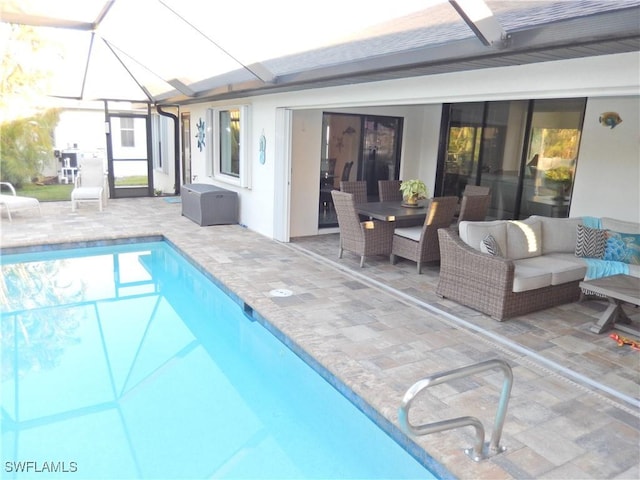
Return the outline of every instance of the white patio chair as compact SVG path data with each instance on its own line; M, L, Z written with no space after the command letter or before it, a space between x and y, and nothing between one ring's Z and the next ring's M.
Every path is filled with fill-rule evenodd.
M20 210L32 209L37 208L41 216L40 202L35 197L18 196L15 189L11 183L7 182L0 182L0 189L4 186L8 188L11 192L11 194L0 194L0 208L4 208L6 210L9 221L12 221L12 217L11 213Z
M76 211L77 206L79 202L93 202L97 203L101 212L107 201L106 176L103 165L102 159L97 158L95 159L86 159L82 162L75 180L75 187L71 194L72 211Z

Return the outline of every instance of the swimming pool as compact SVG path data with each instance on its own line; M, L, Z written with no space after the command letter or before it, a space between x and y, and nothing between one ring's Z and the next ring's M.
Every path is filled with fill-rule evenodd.
M2 466L3 478L45 478L43 471L64 479L71 473L77 478L435 478L430 473L358 409L259 323L251 310L236 303L165 242L146 243L5 255L2 259Z

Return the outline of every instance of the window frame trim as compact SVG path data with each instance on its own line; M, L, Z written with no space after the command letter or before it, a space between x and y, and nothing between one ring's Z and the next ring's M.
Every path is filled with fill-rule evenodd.
M207 148L207 176L218 181L248 189L251 189L251 164L249 154L250 122L249 124L250 106L246 104L235 104L209 108L206 115L207 121L211 127L207 129L209 144L209 148ZM220 165L221 159L220 151L222 130L220 124L220 113L226 111L239 110L240 116L239 147L239 176L228 175L221 171Z

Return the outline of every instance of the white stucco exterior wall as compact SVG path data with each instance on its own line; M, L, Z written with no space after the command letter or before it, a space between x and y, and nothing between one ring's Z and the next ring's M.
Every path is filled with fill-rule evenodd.
M183 111L191 111L192 139L192 170L197 182L212 183L237 191L240 198L240 223L270 238L275 235L273 222L275 171L269 162L287 162L282 158L275 158L274 146L276 108L293 109L291 153L291 183L290 236L317 235L321 123L323 111L361 113L402 116L404 120L401 178L423 178L433 193L442 103L517 99L590 97L578 164L571 215L604 215L627 219L638 219L638 102L640 61L637 53L624 54L430 76L258 96L230 101L186 106ZM201 152L196 148L195 127L200 117L206 121L206 109L212 105L224 106L247 104L251 106L251 129L248 148L252 180L251 190L222 184L205 175L206 149ZM606 129L589 122L602 111L615 110L617 105L624 122L609 134L625 136L624 141L609 144L614 153L607 175L618 178L625 177L624 188L616 187L614 182L608 182L609 191L622 197L615 203L602 202L595 210L596 199L588 194L602 177L595 159ZM258 140L263 129L267 140L267 162L261 166L257 160ZM600 183L600 192L608 193Z
M575 216L615 217L622 220L640 222L640 97L635 96L607 98L589 98L587 104L581 142L570 215ZM598 120L602 112L616 111L624 121L612 129L601 125Z

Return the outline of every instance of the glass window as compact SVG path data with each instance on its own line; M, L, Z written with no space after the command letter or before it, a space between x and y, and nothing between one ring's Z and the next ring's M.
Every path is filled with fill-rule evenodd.
M491 205L487 219L510 219L525 218L533 214L556 217L568 217L575 168L585 105L585 98L576 99L524 100L466 103L445 105L443 109L443 128L436 183L436 196L462 195L467 185L481 185L491 188Z
M170 136L172 131L170 128L169 121L167 118L160 115L152 115L152 139L153 137L152 147L153 163L154 169L167 173L169 172L170 159L172 156L172 150L173 142Z
M530 127L528 133L529 142L526 152L526 162L524 174L524 185L520 208L521 218L534 214L556 217L564 217L568 216L582 127L585 104L584 99L568 99L566 100L536 100L532 102Z
M233 109L231 110L223 110L219 112L220 137L219 168L222 174L238 177L240 176L240 109Z
M134 122L134 118L122 117L120 119L120 125L121 147L135 147L135 137Z
M213 125L212 129L207 128L210 140L207 151L210 161L207 162L207 175L212 176L218 180L251 189L251 170L249 162L248 141L248 106L244 105L217 109L210 109L207 116L209 126Z

